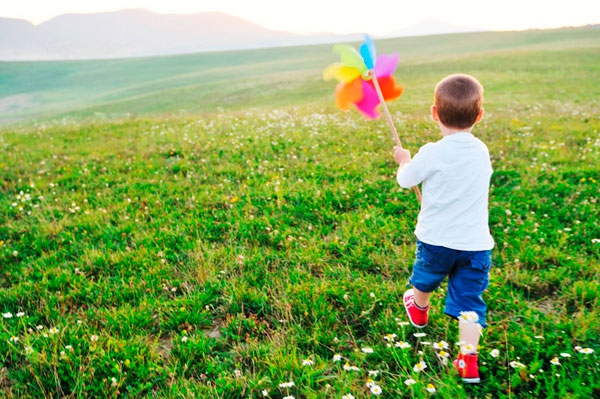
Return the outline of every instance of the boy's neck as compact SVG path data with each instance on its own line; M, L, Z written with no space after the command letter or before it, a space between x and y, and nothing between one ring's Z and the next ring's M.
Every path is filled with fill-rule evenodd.
M443 137L449 136L458 133L465 133L463 132L471 133L473 126L471 126L467 128L460 129L447 127L440 123L438 123L440 127L441 133Z

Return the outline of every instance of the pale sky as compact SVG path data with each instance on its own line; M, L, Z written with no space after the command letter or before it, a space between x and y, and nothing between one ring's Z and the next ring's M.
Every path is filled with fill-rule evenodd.
M343 33L368 33L374 35L384 35L413 25L429 18L434 18L457 25L492 30L520 30L534 28L552 28L600 23L600 0L497 0L493 1L477 0L349 0L298 0L294 1L280 0L130 0L1 0L0 17L25 19L37 25L57 15L68 13L88 13L114 11L129 8L143 8L160 13L182 14L215 11L223 12L252 21L267 28L302 33L320 32Z

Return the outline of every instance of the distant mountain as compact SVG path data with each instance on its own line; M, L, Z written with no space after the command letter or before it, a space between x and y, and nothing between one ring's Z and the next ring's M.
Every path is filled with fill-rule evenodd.
M362 41L362 34L338 35L326 33L303 35L267 29L249 21L222 13L212 12L183 15L154 13L144 9L130 9L113 12L86 14L64 14L36 26L26 20L0 18L0 61L17 60L54 60L120 58L180 54L199 52L340 42L345 41ZM386 37L415 36L448 33L482 31L480 29L454 25L430 18L403 30L394 32Z
M0 60L49 60L72 59L113 58L179 54L196 52L306 44L329 43L339 40L360 40L362 36L358 35L337 36L329 34L307 35L297 35L292 33L267 29L246 20L221 13L212 12L187 15L159 14L143 9L130 9L114 12L87 14L67 14L59 16L37 26L23 20L0 18Z

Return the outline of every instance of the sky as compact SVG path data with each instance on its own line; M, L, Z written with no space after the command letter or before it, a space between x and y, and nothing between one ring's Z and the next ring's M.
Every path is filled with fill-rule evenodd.
M24 19L36 24L44 22L58 15L69 13L89 13L115 11L128 8L145 8L154 12L170 14L183 14L218 11L252 21L266 28L304 34L319 32L340 33L368 33L374 35L383 35L395 32L432 18L456 25L487 30L516 30L553 28L600 23L600 0L496 0L492 1L476 0L300 0L292 1L280 0L115 0L3 0L0 9L0 17Z

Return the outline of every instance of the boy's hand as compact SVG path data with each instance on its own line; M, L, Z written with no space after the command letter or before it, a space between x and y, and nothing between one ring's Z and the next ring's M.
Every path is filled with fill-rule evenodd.
M395 146L394 149L394 158L397 163L401 166L406 164L410 162L411 158L411 156L410 151L400 146Z

